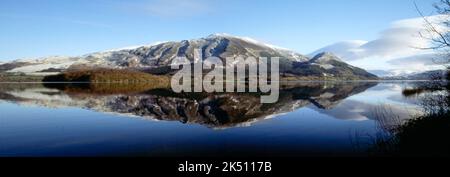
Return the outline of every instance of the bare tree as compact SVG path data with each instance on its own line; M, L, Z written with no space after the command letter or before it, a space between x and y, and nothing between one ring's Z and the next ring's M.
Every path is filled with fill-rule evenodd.
M419 8L416 3L414 3L417 11L422 17L425 23L425 27L426 31L425 32L420 32L419 35L423 38L430 40L432 44L430 47L422 49L430 49L435 50L441 53L443 55L438 59L434 59L435 64L441 64L449 69L450 59L450 0L441 0L433 5L439 15L439 20L434 19L430 19L430 17L425 16Z
M415 6L417 11L422 17L425 23L426 27L426 33L420 32L421 37L428 39L429 39L433 42L433 46L430 47L425 49L437 49L435 50L450 48L450 31L447 29L442 29L442 26L446 27L450 27L450 0L440 0L440 2L439 3L435 3L434 6L443 19L438 22L430 20L429 17L425 16L421 10L419 8L415 2Z

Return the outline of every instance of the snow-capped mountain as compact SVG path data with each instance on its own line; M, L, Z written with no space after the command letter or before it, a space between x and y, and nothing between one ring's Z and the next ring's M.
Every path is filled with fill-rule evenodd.
M447 70L432 70L430 71L420 72L408 74L393 76L384 77L384 79L395 80L442 80L446 78Z
M164 74L169 71L167 69L175 58L180 57L185 57L191 61L194 61L194 50L200 49L203 59L212 56L218 57L222 59L239 56L248 57L280 57L280 71L284 73L306 76L314 74L316 76L334 76L336 77L345 75L362 74L364 78L375 78L377 77L366 72L359 72L360 69L346 64L330 53L321 53L314 57L310 58L287 49L260 42L250 38L244 37L239 37L226 34L214 34L204 38L174 42L163 42L150 45L133 47L99 52L76 57L63 57L59 56L43 58L31 60L18 60L0 65L0 72L8 72L47 75L58 73L68 69L85 68L133 68L146 71L157 70L160 74ZM310 73L301 71L305 66ZM344 69L347 72L339 72ZM358 72L350 71L357 69Z
M344 62L338 57L328 52L324 52L316 55L312 58L306 62L295 62L294 66L290 72L296 75L301 76L314 76L329 77L345 79L375 79L378 77L360 68L355 67Z
M357 54L358 51L356 49L361 46L367 43L367 41L357 40L349 40L351 41L346 41L340 42L326 46L311 53L308 56L312 57L318 54L325 52L329 52L333 53L342 57L346 57L346 59L351 60L358 57Z

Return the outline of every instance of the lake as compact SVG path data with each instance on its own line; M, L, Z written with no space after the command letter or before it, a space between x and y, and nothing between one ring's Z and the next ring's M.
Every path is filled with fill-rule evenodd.
M182 93L174 93L167 89L146 90L138 87L116 87L109 85L14 83L0 83L0 156L29 156L36 157L59 156L143 156L166 157L231 156L366 156L375 137L384 136L382 127L397 124L422 113L416 97L406 96L402 93L405 88L411 87L415 82L293 82L283 86L278 103L268 104L261 104L259 94L235 93L219 93L215 94L201 93L192 94ZM383 109L397 119L380 119L378 115Z

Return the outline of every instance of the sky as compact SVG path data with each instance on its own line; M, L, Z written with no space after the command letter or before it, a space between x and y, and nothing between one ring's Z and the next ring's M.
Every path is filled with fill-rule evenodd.
M343 41L356 40L364 43L382 38L386 30L392 29L398 21L420 17L414 6L414 0L253 0L131 0L127 1L117 0L82 0L72 1L50 0L1 0L0 5L0 62L9 61L14 59L31 58L59 55L66 56L75 56L93 52L130 46L149 44L159 41L176 41L204 37L214 33L225 33L240 36L245 36L264 42L291 49L305 55L332 44ZM433 15L434 9L431 5L437 0L415 0L419 7L427 15Z
M349 64L363 68L370 71L375 74L382 75L401 75L430 70L444 69L443 61L448 61L448 55L446 50L436 51L438 50L423 50L434 46L430 43L430 39L439 37L436 33L430 33L428 26L424 18L433 24L434 28L443 34L450 30L443 22L448 22L449 15L434 15L432 16L409 18L392 22L390 26L383 30L377 38L368 41L362 40L349 40L337 42L324 47L310 54L310 57L322 52L330 52L338 56Z

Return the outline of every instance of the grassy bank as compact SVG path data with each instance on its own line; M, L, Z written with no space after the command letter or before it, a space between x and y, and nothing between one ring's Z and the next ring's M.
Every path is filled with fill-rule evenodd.
M0 73L0 82L42 82L44 78L44 76L30 75L21 74L17 73Z
M43 82L80 82L103 83L145 83L164 84L168 84L169 80L167 76L158 76L142 72L130 70L120 69L93 69L89 70L85 70L67 71L57 75L48 76L44 77Z

